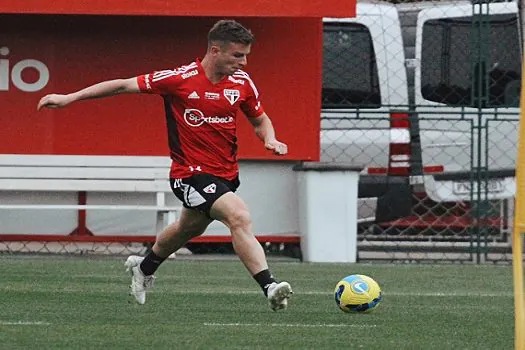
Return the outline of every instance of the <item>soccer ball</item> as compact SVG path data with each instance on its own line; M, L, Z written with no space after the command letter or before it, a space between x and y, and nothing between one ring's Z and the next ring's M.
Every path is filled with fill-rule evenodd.
M344 278L337 283L334 293L335 295L335 302L342 311L347 312L369 312L377 308L382 299L382 294L381 289L376 281L365 275L354 274Z

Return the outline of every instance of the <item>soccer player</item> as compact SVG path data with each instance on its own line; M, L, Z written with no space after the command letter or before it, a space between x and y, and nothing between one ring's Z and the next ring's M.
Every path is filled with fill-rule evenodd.
M260 101L258 90L249 75L244 70L254 37L250 31L234 20L219 20L208 32L208 46L204 58L173 69L157 71L127 79L108 80L67 95L51 94L40 99L37 108L60 108L77 101L129 93L145 93L161 95L164 101L171 160L170 182L173 192L184 205L179 219L164 229L158 236L152 250L145 258L133 255L129 256L125 264L132 276L131 293L139 304L145 304L147 289L153 286L155 272L163 261L192 238L201 235L213 220L219 220L229 228L234 249L242 262L261 288L273 310L284 309L292 292L289 282L275 280L269 270L264 251L253 234L250 214L244 201L234 193L239 186L236 135L236 115L240 108L253 126L256 134L267 149L278 155L286 155L287 145L277 140L273 126Z

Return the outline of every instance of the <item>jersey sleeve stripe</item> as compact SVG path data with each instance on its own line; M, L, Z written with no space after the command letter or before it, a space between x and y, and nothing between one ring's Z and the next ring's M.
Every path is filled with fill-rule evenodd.
M237 70L233 75L233 77L237 78L241 78L247 80L249 83L254 93L256 98L260 97L257 89L253 81L246 72L245 72L241 70Z
M183 66L174 70L164 70L155 72L153 75L152 81L154 82L184 73L191 69L197 69L197 65L194 61L190 64L185 66Z

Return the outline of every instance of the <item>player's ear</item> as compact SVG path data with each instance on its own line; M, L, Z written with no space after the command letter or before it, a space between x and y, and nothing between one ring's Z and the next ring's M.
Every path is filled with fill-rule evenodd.
M220 46L216 44L212 44L211 46L210 44L209 50L210 54L215 55L217 55L221 50Z

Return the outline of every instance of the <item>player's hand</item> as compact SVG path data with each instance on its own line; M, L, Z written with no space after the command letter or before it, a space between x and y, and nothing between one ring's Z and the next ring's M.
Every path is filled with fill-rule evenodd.
M39 102L37 108L37 110L41 110L43 108L60 108L64 107L70 103L72 102L70 97L67 95L54 94L50 94L43 97Z
M265 143L266 150L267 149L271 150L277 155L284 155L288 153L288 150L287 145L279 141L275 140L271 140Z

